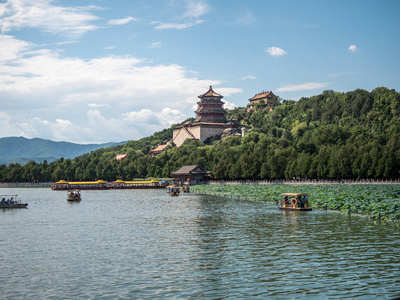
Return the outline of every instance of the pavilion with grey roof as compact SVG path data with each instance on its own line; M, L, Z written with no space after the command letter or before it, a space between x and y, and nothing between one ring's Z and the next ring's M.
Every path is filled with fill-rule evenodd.
M192 165L190 166L183 166L179 169L173 172L170 173L175 176L175 181L181 182L183 184L188 184L202 183L209 180L209 177L212 171L208 171L201 166L199 165Z

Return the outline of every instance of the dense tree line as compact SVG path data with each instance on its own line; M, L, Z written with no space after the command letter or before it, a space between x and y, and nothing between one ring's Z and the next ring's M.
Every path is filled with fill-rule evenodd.
M371 92L360 89L345 93L340 93L328 90L319 95L297 101L285 100L265 105L258 105L254 111L246 114L246 107L228 111L228 117L235 117L250 130L244 137L233 136L217 141L212 145L207 145L198 141L188 140L179 148L172 146L156 157L149 157L150 149L171 139L174 126L148 137L119 146L101 149L74 159L60 159L50 164L31 162L23 166L16 164L0 165L0 181L56 181L61 179L70 180L109 180L154 177L162 178L171 177L170 173L183 165L199 164L212 172L215 179L271 179L299 177L306 178L400 178L400 93L380 86ZM127 159L120 161L114 159L115 155L128 152Z

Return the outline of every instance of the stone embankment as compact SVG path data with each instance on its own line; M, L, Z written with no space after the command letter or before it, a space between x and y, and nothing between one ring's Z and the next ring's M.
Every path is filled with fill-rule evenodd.
M0 188L49 188L53 185L52 184L51 182L40 182L36 183L30 182L22 182L24 183L16 182L10 183L0 182Z

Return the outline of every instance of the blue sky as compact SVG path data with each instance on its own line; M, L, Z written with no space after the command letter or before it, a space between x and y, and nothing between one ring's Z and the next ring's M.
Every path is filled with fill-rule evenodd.
M57 0L0 0L0 137L19 136L82 143L93 143L139 139L195 115L197 96L206 92L211 84L216 92L222 94L227 108L247 105L249 98L264 90L271 90L283 99L296 100L318 94L327 89L344 92L360 88L370 91L377 87L383 86L400 91L400 47L400 1L393 0L279 1L257 0L248 1L236 0Z

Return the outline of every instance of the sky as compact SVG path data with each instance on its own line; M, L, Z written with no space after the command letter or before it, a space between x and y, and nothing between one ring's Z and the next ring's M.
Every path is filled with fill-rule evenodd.
M211 84L214 91L224 96L225 108L245 107L256 93L271 91L282 99L294 100L319 94L325 90L346 92L361 88L369 91L382 86L400 91L400 0L250 0L6 0L0 0L0 137L19 136L85 144L136 140L162 130L195 115L199 95L205 93Z

